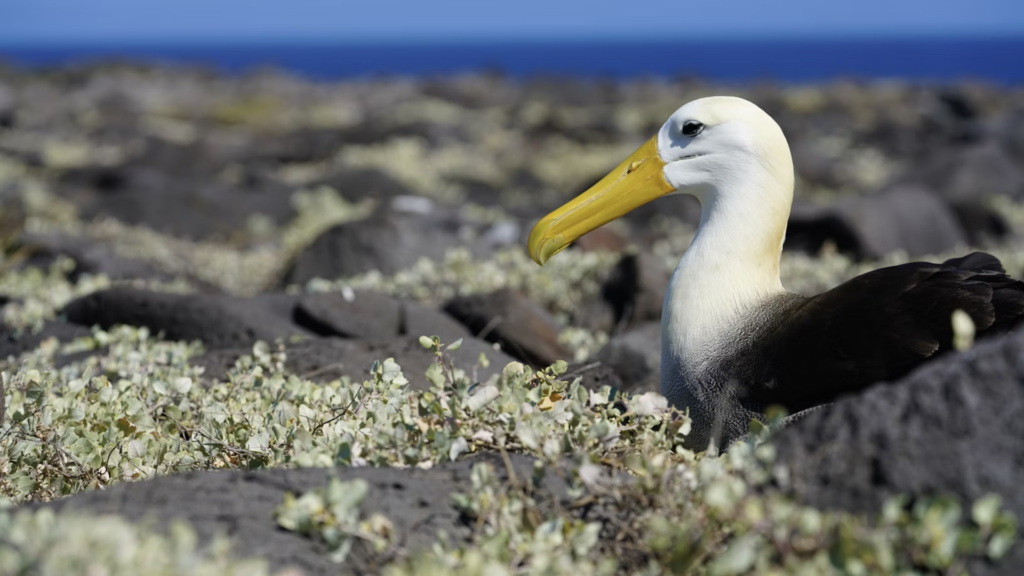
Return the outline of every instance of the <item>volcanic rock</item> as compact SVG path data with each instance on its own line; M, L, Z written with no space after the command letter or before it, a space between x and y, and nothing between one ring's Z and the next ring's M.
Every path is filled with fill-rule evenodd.
M410 194L408 188L382 172L378 170L368 169L348 169L333 173L325 178L311 183L306 187L313 188L320 186L327 186L332 188L348 201L355 202L370 199L388 203L393 197Z
M660 320L664 298L669 285L670 275L663 263L656 257L648 253L624 255L602 287L602 298L612 306L617 326L637 325L649 321Z
M974 199L965 201L952 203L951 207L954 211L968 239L971 246L977 246L996 241L1012 234L1012 228L1005 218L980 199Z
M438 337L443 344L450 344L459 339L471 338L473 336L466 327L444 312L411 303L405 302L402 307L402 327L398 335Z
M164 528L174 519L185 520L197 531L199 542L208 542L216 533L226 533L233 541L232 554L265 559L275 573L291 566L310 576L344 573L365 574L378 573L380 560L370 546L358 541L341 567L329 560L325 548L306 536L278 528L274 511L283 503L286 492L298 495L315 488L325 487L332 476L346 482L358 479L368 482L369 492L360 509L364 517L379 512L389 520L397 540L409 551L430 547L442 531L459 542L469 542L473 528L466 524L453 503L452 494L465 492L474 466L484 463L491 466L500 482L507 482L510 474L500 455L486 454L430 468L342 467L327 469L276 469L253 471L206 471L159 477L147 481L124 483L105 490L88 491L48 503L27 505L31 509L46 507L60 513L115 514L137 522L149 520ZM540 509L563 509L573 502L560 475L548 472L536 490L535 497ZM507 455L518 478L532 478L534 458L517 454ZM579 514L587 521L599 521L600 512L586 509Z
M500 344L503 350L521 360L539 367L545 367L558 360L571 359L571 352L557 340L562 329L557 322L544 310L519 292L507 289L489 294L458 297L444 304L443 310L466 327L479 338Z
M950 147L933 153L928 160L905 178L911 181L920 182L939 192L943 197L952 202L961 202L996 195L1004 195L1013 198L1024 196L1024 169L1012 158L998 141L992 140L970 145Z
M913 186L899 186L874 195L842 199L831 206L813 206L805 204L794 204L787 230L785 247L815 253L827 242L832 242L839 251L858 259L877 259L898 250L913 256L930 255L950 250L966 243L966 235L956 215L947 203L938 196L922 188Z
M790 478L784 487L799 500L814 507L876 513L885 499L898 494L919 495L952 494L971 502L991 492L1001 495L1004 506L1019 518L1024 517L1024 493L1021 489L1024 464L1024 330L995 340L981 343L968 352L950 355L925 365L899 382L874 388L813 411L778 433L773 441L778 451L777 463L786 467ZM1020 574L1024 568L1024 547L1018 545L998 567L981 564L971 567L971 573Z
M318 335L363 339L386 338L396 336L438 336L443 343L449 344L458 339L472 336L468 330L445 313L410 302L401 301L369 290L309 294L301 297L295 310L294 319L301 326Z
M292 313L297 297L281 294L267 294L248 299L202 294L172 294L117 287L87 295L71 302L63 309L62 314L70 322L85 326L97 325L106 328L120 324L140 327L145 326L171 340L200 340L211 347L227 347L251 344L257 340L269 341L307 332L292 322Z
M123 257L109 244L88 238L63 234L22 233L17 240L31 255L22 263L23 267L32 266L45 269L59 256L66 256L75 261L76 266L68 278L74 282L81 274L103 274L114 280L147 279L172 280L173 276L158 270L143 260Z
M124 165L83 167L67 171L62 178L60 188L62 195L78 205L84 217L112 217L129 224L146 226L161 233L200 240L219 238L224 239L244 230L253 214L263 214L281 225L293 216L289 187L258 172L238 166L234 174L224 173L227 161L211 166L210 146L174 146L153 144L146 154Z
M427 198L411 196L396 196L389 204L382 206L368 219L338 225L324 232L294 259L285 278L285 284L302 284L314 278L332 279L351 276L375 270L383 274L391 274L410 268L423 258L437 262L443 261L447 251L456 246L466 246L476 256L486 256L496 248L519 241L518 227L510 235L503 230L504 224L482 225L465 221L446 207L442 207Z
M289 373L317 382L329 382L344 376L360 379L369 377L372 364L392 357L402 368L413 390L426 390L429 384L423 376L428 368L435 360L434 354L420 345L418 337L394 337L386 339L366 340L352 340L337 338L311 339L287 345L285 368ZM465 338L458 350L445 352L457 367L464 369L473 381L485 381L493 375L500 374L503 368L515 359L495 349L492 345L473 338ZM210 351L191 360L191 364L205 367L205 376L209 381L222 380L240 357L252 353L251 348L224 348ZM489 366L485 368L477 366L481 352L488 360Z
M295 321L312 332L324 336L337 336L345 338L383 338L401 334L401 303L391 297L378 293L367 291L358 292L335 292L310 294L301 297L295 309Z
M661 339L661 323L655 321L646 323L614 337L591 358L588 363L597 362L613 371L621 381L620 389L625 392L638 393L649 391L660 392L660 369L662 344Z
M52 337L62 343L66 343L81 337L91 336L91 332L87 327L61 322L47 321L38 332L27 330L20 333L0 324L0 361L34 350L44 341Z

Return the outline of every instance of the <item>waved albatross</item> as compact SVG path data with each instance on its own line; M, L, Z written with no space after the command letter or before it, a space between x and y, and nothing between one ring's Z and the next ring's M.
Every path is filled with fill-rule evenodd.
M531 232L528 248L533 259L541 265L582 235L661 196L682 192L696 196L702 205L698 232L674 271L664 302L662 316L661 392L675 407L688 409L694 425L686 443L693 450L725 445L747 433L752 419L764 420L766 408L778 404L795 414L878 382L898 378L928 359L952 347L952 313L959 308L971 316L979 336L1007 330L1024 315L1024 284L1007 276L999 261L989 254L975 253L939 264L911 263L870 271L818 296L806 297L787 292L780 282L779 265L793 194L794 172L787 140L777 123L756 105L736 97L709 97L689 102L673 114L656 135L590 189L542 219Z

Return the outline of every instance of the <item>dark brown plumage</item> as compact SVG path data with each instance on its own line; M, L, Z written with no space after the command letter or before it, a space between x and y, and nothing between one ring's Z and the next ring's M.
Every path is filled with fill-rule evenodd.
M953 348L952 313L961 308L975 322L977 338L1005 332L1024 319L1024 283L1009 277L996 257L978 252L940 264L912 263L879 269L862 275L818 296L800 299L786 307L785 316L766 338L761 365L768 373L748 380L755 383L741 400L759 405L781 404L791 413L832 401L843 394L857 391L877 382L898 379L926 361Z

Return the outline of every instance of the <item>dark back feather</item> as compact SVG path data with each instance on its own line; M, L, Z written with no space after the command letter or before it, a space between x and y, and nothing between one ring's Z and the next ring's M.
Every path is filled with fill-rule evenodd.
M833 400L839 396L862 389L876 382L897 379L929 359L953 348L952 313L958 309L965 311L975 323L977 337L984 337L1010 330L1024 318L1024 284L1007 276L999 260L991 255L977 252L939 264L913 263L879 269L859 276L829 291L795 304L767 340L763 365L770 371L749 391L748 400L757 405L782 404L792 413Z
M942 263L942 266L961 269L971 269L984 270L1001 273L1005 274L1005 270L1000 261L995 257L989 254L982 252L974 252L962 257L949 259Z

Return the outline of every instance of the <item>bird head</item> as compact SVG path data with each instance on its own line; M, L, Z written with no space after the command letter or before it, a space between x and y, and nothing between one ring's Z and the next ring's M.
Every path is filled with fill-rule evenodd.
M653 200L674 193L693 194L706 206L734 190L751 187L750 183L767 177L783 183L782 188L792 192L793 170L788 144L781 130L772 118L757 106L741 98L718 96L695 100L678 109L664 124L660 131L591 188L543 218L532 230L528 246L532 258L541 265L581 236Z

